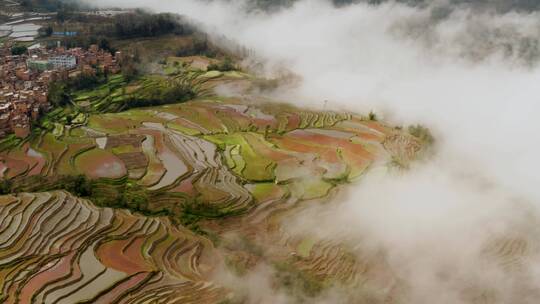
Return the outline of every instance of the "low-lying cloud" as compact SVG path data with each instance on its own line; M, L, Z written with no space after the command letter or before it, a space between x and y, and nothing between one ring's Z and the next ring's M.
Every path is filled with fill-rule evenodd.
M539 237L537 216L540 205L540 135L540 63L540 12L533 10L526 11L477 9L470 5L452 6L449 1L437 1L417 7L389 1L377 6L360 3L337 7L324 0L304 0L272 13L248 10L244 1L210 1L180 0L176 1L116 0L113 5L149 7L156 11L181 13L199 22L207 31L225 35L252 50L265 61L267 67L286 66L303 78L300 87L276 92L281 98L307 106L320 107L328 99L329 107L364 112L374 109L396 124L422 123L432 129L438 140L438 155L431 161L402 175L374 182L368 179L354 186L336 210L317 207L310 211L329 219L324 226L334 239L340 235L364 247L383 248L388 254L390 267L412 288L406 303L533 303L538 291L540 261L535 248ZM524 240L528 251L522 262L526 271L511 272L486 256L485 249L504 239ZM318 233L309 212L288 227L298 233ZM468 285L493 291L484 302L464 297ZM111 1L97 1L110 6Z
M402 175L381 177L368 176L341 201L331 205L315 205L304 212L303 216L292 220L287 225L287 230L294 235L317 237L323 240L342 240L360 256L384 255L390 272L404 282L402 291L397 294L398 303L535 303L540 291L538 285L540 278L537 273L540 262L536 211L527 203L474 176L464 176L462 172L436 158L432 163L420 166ZM482 302L484 295L489 300Z

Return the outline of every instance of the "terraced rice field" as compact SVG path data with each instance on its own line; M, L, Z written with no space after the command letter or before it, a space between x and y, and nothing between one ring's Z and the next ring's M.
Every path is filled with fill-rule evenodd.
M225 294L224 290L204 280L208 273L219 260L211 243L185 229L175 226L166 218L151 218L133 214L127 211L96 207L90 202L76 198L63 191L44 193L11 195L0 198L0 213L2 217L0 239L0 253L2 297L2 303L142 303L150 294L186 300L181 303L213 303Z
M365 282L389 291L394 281L380 279L388 274L383 262L375 256L360 261L344 244L288 235L281 228L283 223L311 203L328 200L343 184L360 177L369 168L386 166L395 158L405 161L412 160L422 147L420 141L402 130L347 113L311 111L260 100L217 97L156 107L135 109L115 114L89 115L86 123L58 136L48 133L18 148L0 153L0 175L3 180L21 181L32 176L86 175L95 181L100 195L109 197L109 190L136 196L116 209L96 206L91 200L78 198L64 191L13 194L0 197L0 294L4 303L221 303L236 296L233 290L215 280L215 272L226 265L232 270L250 269L261 263L274 266L278 276L293 276L307 285L314 284L321 288L333 282L349 286L362 286ZM224 82L231 83L245 75L224 75ZM82 100L93 96L89 93L78 97ZM519 251L523 246L516 244L509 246Z

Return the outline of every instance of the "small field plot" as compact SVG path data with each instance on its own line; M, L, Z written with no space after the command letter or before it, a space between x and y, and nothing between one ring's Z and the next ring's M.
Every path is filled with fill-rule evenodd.
M75 160L75 165L77 169L92 178L119 178L124 176L127 174L127 170L123 162L111 152L95 148L78 156Z
M102 114L100 115L91 115L88 123L88 127L97 131L109 134L120 134L130 129L134 129L140 126L141 122L137 120L124 117L120 117L114 114Z
M305 179L297 180L289 184L288 187L290 192L293 197L304 200L308 200L313 199L325 197L328 193L328 192L335 186L321 179L317 178L307 178Z
M8 179L22 175L26 173L30 168L29 164L22 160L17 159L7 156L2 156L1 158L0 156L0 161L4 164L5 168L3 173L4 177Z
M322 131L318 130L296 130L287 134L282 137L272 137L270 141L283 148L301 153L316 153L320 166L326 170L335 171L329 176L339 177L342 173L343 167L338 164L345 164L350 168L348 173L350 179L362 173L369 164L373 161L374 157L363 144L349 140L349 136L353 136L353 134L347 135L348 133L339 131L327 130Z
M47 168L47 173L50 174L54 172L56 164L59 161L63 154L67 152L67 146L64 142L60 141L53 136L52 133L48 133L43 136L41 143L39 147L39 151L44 153L46 155L48 167Z
M203 104L199 101L195 102L187 102L180 105L171 105L165 109L166 111L179 117L191 122L191 123L200 127L197 128L205 130L205 134L212 133L219 133L228 132L226 127L221 120L217 117L214 109ZM193 128L188 126L186 127Z
M73 143L69 144L67 151L57 163L55 168L57 173L61 175L72 175L80 173L75 166L75 160L77 156L95 147L93 141L88 140L86 141L82 141L77 143Z
M275 166L275 162L271 159L259 153L252 147L244 135L240 133L236 133L234 134L222 134L205 136L206 139L218 145L222 150L226 150L230 146L236 147L238 155L241 156L244 164L240 172L234 171L238 174L242 175L244 178L255 181L265 181L274 180L275 176L273 170Z
M257 203L280 199L284 197L287 193L287 190L283 187L274 183L258 183L254 184L249 184L245 186L253 196Z

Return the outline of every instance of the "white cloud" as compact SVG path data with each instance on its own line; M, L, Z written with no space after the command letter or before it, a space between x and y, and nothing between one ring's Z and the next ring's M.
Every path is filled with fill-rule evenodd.
M420 122L432 128L437 136L440 154L433 162L406 175L377 182L362 182L355 186L349 197L332 216L342 216L342 222L350 223L354 233L367 239L371 245L389 249L393 267L415 287L412 303L459 303L458 293L443 292L461 288L463 281L502 287L497 290L502 303L532 303L516 282L524 278L517 276L504 277L494 265L485 266L479 256L482 246L493 237L514 232L533 243L539 237L534 227L540 199L540 118L540 68L538 62L540 51L540 14L472 12L465 7L454 11L446 18L434 18L430 7L421 9L393 3L376 6L358 4L337 8L322 0L304 0L287 9L270 14L246 12L242 1L139 1L115 0L116 5L151 7L155 10L184 14L202 23L208 30L224 34L253 50L270 65L285 64L304 79L301 86L293 91L280 92L287 100L319 107L327 99L333 107L360 111L379 110L394 122L407 124ZM434 279L439 267L455 272L447 282ZM528 265L532 272L538 271L538 259L534 257ZM523 286L537 282L535 273ZM333 233L351 234L351 231L329 230ZM432 290L428 292L420 286L430 283ZM427 296L441 296L435 302Z

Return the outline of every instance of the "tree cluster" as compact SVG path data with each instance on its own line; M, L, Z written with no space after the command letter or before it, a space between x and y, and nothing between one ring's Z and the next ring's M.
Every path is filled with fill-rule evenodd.
M39 176L33 176L12 180L5 179L0 182L0 194L4 195L5 194L23 192L38 192L42 191L65 190L79 197L90 197L94 194L92 181L84 175L71 175L59 176L54 178L37 175Z
M64 81L56 81L52 82L49 86L48 93L48 99L51 104L57 107L60 107L68 105L70 101L70 91L75 90L80 90L91 89L107 81L107 75L98 70L98 72L96 75L86 74L81 74L77 76Z
M175 56L182 57L200 55L212 58L216 56L218 52L214 46L209 42L207 36L203 34L195 34L191 44L180 49L176 52Z
M20 3L23 7L29 10L36 10L57 11L62 6L62 2L59 0L21 0Z
M68 92L67 87L65 82L58 81L54 81L49 85L48 96L48 101L53 105L56 107L60 107L64 106L68 104L70 99Z
M114 20L114 33L116 37L123 39L141 37L152 37L167 34L187 35L193 33L192 27L186 23L181 22L178 16L171 14L161 13L163 14L151 14L141 11L134 12L136 13L122 14L117 15Z
M85 35L78 35L80 36L68 37L63 38L63 46L69 49L70 48L80 47L86 49L95 44L99 46L99 48L109 52L109 53L113 54L118 50L111 46L110 40L105 37L107 36ZM57 44L53 41L46 45L49 48L55 48Z
M21 55L27 52L27 47L22 45L16 45L12 47L11 50L12 55Z
M38 32L41 37L50 37L53 33L53 29L51 25L46 25L48 26L41 27L38 31Z
M125 101L124 110L140 107L156 106L180 102L186 101L194 98L198 95L191 87L182 85L164 86L155 85L147 88L144 90L144 94L133 96L129 98Z
M90 89L105 82L106 82L106 75L100 73L95 75L89 74L81 74L77 77L71 78L67 81L67 87L72 90L81 90Z
M218 63L214 64L210 64L207 68L208 71L212 70L224 72L237 70L236 69L236 67L230 58L226 57L224 60Z

